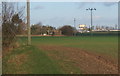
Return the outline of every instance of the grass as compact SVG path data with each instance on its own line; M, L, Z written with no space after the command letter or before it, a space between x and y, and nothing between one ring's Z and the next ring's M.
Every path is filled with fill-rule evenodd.
M107 55L113 57L115 60L118 56L118 37L116 36L96 36L92 37L88 36L85 36L81 37L32 37L32 46L25 46L27 42L27 38L25 37L18 38L21 45L21 47L16 49L11 52L8 56L4 57L3 62L4 63L3 66L3 73L8 74L18 74L22 73L37 74L62 74L71 73L66 71L60 67L59 63L63 63L66 69L71 69L67 71L71 71L72 70L74 72L81 73L79 68L73 66L73 63L64 62L63 60L55 60L54 58L50 58L48 55L49 53L53 54L54 53L58 53L54 51L54 50L50 52L48 51L47 53L45 50L37 49L39 48L35 46L45 45L49 45L56 46L56 45L58 46L79 48L87 51L96 53L101 54ZM19 56L22 56L22 60L26 60L25 61L21 61L21 57ZM19 65L17 64L20 62L24 62ZM58 54L60 54L59 52ZM23 53L23 57L22 55Z
M102 36L90 37L84 36L82 37L32 37L32 44L36 46L37 45L55 45L69 47L73 47L80 48L87 51L92 52L100 53L103 54L111 56L114 58L117 58L118 56L118 37L116 36ZM21 40L23 40L24 43L25 38Z
M48 56L40 50L33 46L23 46L17 49L13 50L13 53L12 51L10 55L9 53L9 56L4 57L3 61L5 62L2 62L6 64L3 64L3 74L19 74L23 73L28 74L59 74L63 72L60 70L60 68L55 62L48 58ZM22 57L22 58L20 57L21 55ZM25 55L22 55L23 54ZM25 56L27 57L24 57Z

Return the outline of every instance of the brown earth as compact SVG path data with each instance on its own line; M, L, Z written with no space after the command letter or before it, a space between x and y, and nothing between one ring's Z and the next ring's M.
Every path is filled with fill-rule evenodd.
M10 69L11 68L15 70L14 72L11 70L7 70L9 71L5 73L7 74L29 74L30 73L30 69L26 69L28 70L25 69L27 68L22 66L28 61L28 56L29 58L28 54L31 52L27 52L23 54L21 54L11 55L7 62L8 67L6 67Z
M25 54L19 54L21 55L16 55L13 57L12 55L8 61L8 63L14 63L15 67L20 66L25 62L27 61L27 55Z
M50 58L51 58L58 61L61 67L66 71L68 72L66 73L70 73L73 74L78 72L74 71L73 72L73 68L79 68L83 75L84 74L117 74L118 72L118 64L117 59L113 59L112 57L105 55L95 53L86 51L79 48L67 47L61 46L45 45L40 45L39 48L47 52L48 56L50 56ZM70 64L70 66L66 66L66 64Z

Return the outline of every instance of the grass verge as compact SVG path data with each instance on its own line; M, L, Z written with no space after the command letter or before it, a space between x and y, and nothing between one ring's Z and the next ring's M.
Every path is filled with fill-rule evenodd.
M8 55L4 57L3 58L3 74L58 74L62 73L61 69L59 67L53 60L49 59L49 57L43 52L34 46L23 46L14 50Z

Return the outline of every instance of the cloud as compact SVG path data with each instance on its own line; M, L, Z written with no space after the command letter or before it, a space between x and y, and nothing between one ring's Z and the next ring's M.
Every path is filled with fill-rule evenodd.
M83 8L87 5L90 5L91 6L96 3L96 2L80 2L75 4L79 5L78 6L78 9L82 9ZM97 2L97 3L98 3L99 2Z
M91 5L91 6L97 3L97 4L101 4L107 7L109 7L117 4L117 2L80 2L75 4L79 5L78 6L78 9L84 8L86 5Z
M106 2L102 4L105 5L103 6L109 7L114 5L118 3L114 2Z
M78 4L78 9L84 8L83 7L87 4L84 2L80 2L82 3L75 3Z
M39 6L34 7L35 10L42 9L46 8L44 7L39 5Z

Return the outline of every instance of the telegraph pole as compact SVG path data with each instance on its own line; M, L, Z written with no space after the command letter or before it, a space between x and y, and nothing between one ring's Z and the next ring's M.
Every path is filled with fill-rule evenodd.
M17 14L18 12L18 1L17 3Z
M91 30L91 34L92 36L92 32L93 22L92 14L93 10L96 10L96 8L89 8L85 10L90 10L91 14L91 27L90 32Z
M76 19L74 17L74 27L76 30ZM76 36L76 32L75 30L74 36Z
M74 29L76 25L76 19L74 17Z
M26 44L31 45L31 34L30 21L30 2L31 1L27 0L27 24L28 36L28 43Z

